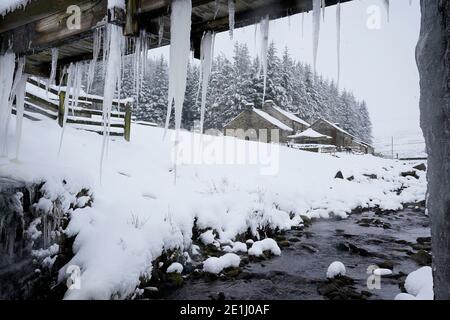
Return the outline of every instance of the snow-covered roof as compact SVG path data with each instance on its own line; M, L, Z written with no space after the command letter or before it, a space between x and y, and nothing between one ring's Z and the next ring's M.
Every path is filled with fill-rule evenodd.
M293 131L293 129L284 124L280 121L267 113L259 109L254 108L253 111L260 116L272 124L278 127L279 129L287 131Z
M290 112L284 110L276 106L272 105L273 108L291 120L306 126L310 126L307 122L300 118Z
M322 118L320 120L324 121L325 122L339 131L355 139L355 142L358 143L366 145L373 148L373 146L368 143L367 143L363 141L359 138L351 134L347 131L341 128L335 124L329 121Z
M358 139L353 135L349 133L349 132L345 130L333 123L327 120L322 118L321 120L325 122L339 131L347 135L352 137L353 138Z
M304 131L288 137L292 139L305 137L310 138L320 138L331 139L331 137L326 135L324 135L316 131L311 128L308 129Z

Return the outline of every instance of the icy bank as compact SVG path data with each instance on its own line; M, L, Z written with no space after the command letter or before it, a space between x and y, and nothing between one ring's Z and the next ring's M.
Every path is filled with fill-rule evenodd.
M0 159L0 176L17 178L24 181L55 180L79 181L93 191L93 206L78 210L71 215L71 220L66 230L67 235L75 236L74 251L75 255L69 265L81 266L81 290L72 290L65 293L68 299L94 299L127 298L133 294L141 275L151 275L152 263L165 250L177 249L185 252L191 248L194 222L200 230L214 230L204 235L205 242L233 240L239 235L248 232L256 238L265 236L263 230L286 230L301 224L303 216L314 218L337 216L344 218L355 208L402 207L402 203L424 200L426 189L425 172L416 171L418 179L411 176L401 176L402 172L411 171L415 164L364 156L340 154L336 157L305 152L282 147L274 149L271 157L263 152L268 145L225 137L202 136L180 131L177 184L173 184L173 150L171 144L161 139L165 129L136 125L132 127L133 141L126 142L119 138L110 141L108 161L104 163L102 185L98 173L102 137L94 133L76 130L67 125L64 141L65 146L58 159L58 150L61 128L53 121L32 122L24 118L21 152L23 161L19 163L5 158ZM10 159L15 156L15 121L12 121L7 139ZM247 149L262 157L260 162L241 161ZM194 143L201 140L208 146L200 156ZM271 166L270 175L261 174L267 166ZM334 179L339 170L343 173L344 179Z

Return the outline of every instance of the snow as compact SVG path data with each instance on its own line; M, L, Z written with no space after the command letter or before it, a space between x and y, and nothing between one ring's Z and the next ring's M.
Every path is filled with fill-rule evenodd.
M316 73L317 58L319 41L320 26L321 14L321 0L313 0L313 73Z
M25 8L25 7L28 3L31 0L2 0L0 4L0 14L3 15L8 14L6 13L11 12L19 8Z
M233 246L225 246L223 249L223 251L227 252L238 253L240 252L245 253L249 250L247 250L247 246L245 243L239 242L235 242L231 245Z
M273 105L272 107L276 110L281 113L285 116L291 120L303 125L308 126L310 126L307 122L298 117L293 114L278 107Z
M405 284L405 288L408 293L401 293L396 296L394 300L434 300L432 271L431 267L426 266L419 269L409 274L406 279Z
M345 276L346 274L346 270L345 266L342 262L338 261L334 261L336 262L331 263L328 268L327 271L326 276L329 280L330 279L334 278L340 275Z
M181 274L183 272L183 268L182 264L181 264L177 262L173 262L167 269L167 273L177 273Z
M212 230L208 230L200 235L200 240L201 240L203 244L207 245L211 244L215 242L215 238L214 234Z
M314 138L327 138L331 139L331 137L319 133L311 128L309 128L304 131L296 134L297 135L288 136L288 138L299 138L303 137Z
M186 88L187 72L187 68L189 60L190 48L191 15L192 9L191 0L173 0L171 7L171 34L170 55L169 78L168 104L165 129L168 130L173 103L175 110L175 128L178 130L181 126L181 119L182 111Z
M273 117L267 113L259 109L255 108L254 107L253 112L254 112L272 124L278 127L279 129L287 131L293 131L293 129L289 127L277 119Z
M281 255L281 251L276 241L270 238L266 238L266 239L259 241L254 242L248 252L249 255L257 256L261 256L262 255L264 251L269 251L274 255Z
M240 261L241 260L239 256L233 253L228 253L218 258L214 257L208 258L203 264L203 268L204 272L206 272L214 274L218 274L223 270L227 268L234 267L239 267Z
M373 271L373 274L377 276L382 276L391 275L393 273L392 270L383 268L378 268Z
M229 21L229 29L230 39L233 39L233 35L235 26L235 0L228 0Z
M58 159L58 142L61 129L55 121L49 119L36 122L24 119L21 152L21 162L11 161L7 158L0 158L0 175L29 182L46 180L46 198L53 199L64 192L58 189L63 179L67 181L65 188L76 191L86 187L95 195L91 206L73 211L66 233L75 237L74 256L68 265L80 265L82 286L80 290L71 290L65 294L67 299L108 299L113 295L123 299L133 293L142 275L151 273L153 261L166 250L180 250L191 253L199 250L192 243L192 229L196 220L196 227L214 236L213 243L235 240L237 236L248 231L256 238L259 232L265 228L287 230L300 224L300 215L311 218L346 217L355 208L372 208L389 203L396 206L425 199L426 187L426 172L417 171L419 179L399 176L401 172L410 171L418 162L395 161L366 155L359 156L341 153L332 156L301 151L281 146L238 140L231 137L216 137L180 131L180 152L177 185L173 185L171 169L174 160L170 144L162 140L164 129L140 125L132 125L132 139L129 143L120 138L111 140L108 161L104 164L102 181L98 175L102 137L94 133L76 130L67 125L64 141L68 148L63 148ZM15 120L11 124L7 137L10 160L15 154ZM241 156L246 160L245 153L262 155L258 162L237 161ZM209 146L203 153L194 152L196 142L202 140ZM339 170L346 177L355 176L353 181L333 179ZM68 210L75 199L64 198ZM369 179L363 174L376 174L379 179ZM256 241L252 253L261 246L261 242ZM407 189L398 195L396 191L403 186ZM65 267L59 271L64 282ZM169 130L172 138L176 132ZM230 247L238 246L235 241Z
M201 86L202 93L201 102L200 130L201 133L203 133L204 120L205 116L206 102L208 88L211 72L214 54L214 42L215 36L213 32L207 31L203 36L201 42L201 55L200 59L201 63L201 75L199 83ZM234 4L233 0L230 1Z

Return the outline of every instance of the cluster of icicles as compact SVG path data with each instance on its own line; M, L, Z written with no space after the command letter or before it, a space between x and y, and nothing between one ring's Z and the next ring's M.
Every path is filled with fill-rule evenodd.
M100 173L108 148L111 115L114 97L120 98L120 92L124 58L126 52L134 52L132 64L136 102L139 103L140 90L148 68L148 35L142 30L138 38L127 38L123 36L121 27L111 24L104 27L95 30L93 40L93 59L89 62L80 62L67 66L62 73L67 87L64 109L63 127L60 143L60 151L62 145L69 107L73 110L77 108L82 84L83 74L87 74L86 92L90 91L101 51L102 52L103 72L105 79L103 109L103 142L101 150ZM168 130L172 109L175 115L175 127L177 135L181 125L182 110L186 88L187 68L189 60L192 4L190 0L174 0L171 5L171 35L168 104L165 129ZM13 102L16 101L17 141L16 158L19 157L25 91L27 76L24 72L25 58L18 58L12 53L5 53L0 59L0 156L8 156L6 138L12 111ZM201 41L201 69L198 97L201 91L201 114L200 125L202 133L205 116L205 107L214 53L214 45L215 33L205 32ZM259 21L260 34L260 58L259 75L263 74L263 104L266 93L267 71L267 57L269 33L269 15ZM325 20L325 0L312 0L313 8L313 67L315 72L316 68L321 16ZM340 76L340 55L341 5L338 1L336 12L338 83ZM235 0L228 0L229 30L232 39L235 26ZM51 75L46 88L55 83L58 54L58 49L52 49ZM164 34L164 17L159 20L158 44L161 45ZM220 8L220 0L216 0L216 16ZM389 16L389 0L384 0L385 5ZM112 6L122 0L109 0ZM258 24L255 24L255 45L256 41ZM302 20L302 29L304 22L304 14Z

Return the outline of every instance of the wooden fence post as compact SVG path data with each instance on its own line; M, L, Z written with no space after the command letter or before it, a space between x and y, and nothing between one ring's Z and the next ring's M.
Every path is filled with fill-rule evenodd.
M63 91L62 90L59 94L59 98L58 117L58 122L61 127L63 127L64 123L64 118L65 100L65 92Z
M131 124L132 110L130 102L125 105L125 116L124 123L125 121L124 132L124 137L126 141L130 141L131 129Z

